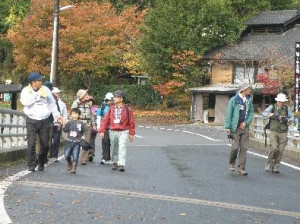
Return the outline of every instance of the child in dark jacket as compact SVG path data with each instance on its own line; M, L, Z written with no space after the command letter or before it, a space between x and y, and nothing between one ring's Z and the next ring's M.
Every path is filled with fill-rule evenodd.
M80 116L81 112L78 108L73 108L71 112L71 119L68 123L63 125L63 131L67 133L67 139L65 149L65 157L68 163L67 170L67 172L76 173L76 170L79 158L81 142L84 138L84 134L86 130L86 126L84 122L80 120ZM73 157L73 161L72 163L72 159Z

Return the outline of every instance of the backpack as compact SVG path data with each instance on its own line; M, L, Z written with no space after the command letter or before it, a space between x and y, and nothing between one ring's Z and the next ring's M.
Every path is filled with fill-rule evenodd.
M104 112L106 105L105 103L102 103L101 108L100 107L101 111L100 116L103 117L104 116Z
M269 129L270 129L270 122L271 124L270 119L269 117L268 123L267 123L264 128L265 142L265 147L267 147L267 135L266 130ZM276 105L274 104L275 105L271 105L273 106L270 113L274 113L275 111L275 109ZM285 106L284 107L286 111L287 116L288 114L288 108L289 107Z

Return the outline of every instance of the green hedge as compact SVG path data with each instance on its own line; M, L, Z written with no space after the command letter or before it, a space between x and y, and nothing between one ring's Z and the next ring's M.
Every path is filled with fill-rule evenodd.
M107 92L112 92L112 93L116 90L121 90L125 92L125 100L127 104L139 106L146 108L151 107L162 104L162 99L159 93L153 90L152 86L150 85L99 85L94 87L89 90L89 93L94 96L97 101L97 102L101 102L105 96Z

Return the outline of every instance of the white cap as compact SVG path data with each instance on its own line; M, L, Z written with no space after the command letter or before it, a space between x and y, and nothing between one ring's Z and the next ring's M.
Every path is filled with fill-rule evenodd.
M108 100L113 100L114 96L113 93L109 92L105 95L105 98L103 99Z
M282 93L279 93L275 99L276 101L283 102L287 102L288 100L286 97L286 95Z
M56 87L53 87L52 93L55 94L62 92Z

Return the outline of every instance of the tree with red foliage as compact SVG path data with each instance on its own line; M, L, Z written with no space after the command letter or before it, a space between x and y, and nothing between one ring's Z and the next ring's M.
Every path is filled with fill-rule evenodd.
M278 93L279 85L279 81L278 79L274 79L270 77L270 74L267 70L266 72L258 74L257 77L257 81L262 83L263 84L263 88L262 93L264 95L276 95Z
M137 11L135 7L129 7L118 13L110 3L84 2L75 5L72 9L61 12L60 16L59 43L59 50L58 54L59 60L59 69L61 83L70 83L70 87L75 88L71 84L70 80L82 80L87 88L101 78L111 79L118 75L114 71L121 67L120 65L123 59L123 55L129 51L135 43L139 34L139 31L145 12ZM52 1L36 0L32 0L31 5L30 14L18 25L11 30L7 38L14 44L14 58L16 65L15 74L20 77L27 75L31 71L38 71L47 76L50 72L53 22L53 8ZM69 1L61 0L61 5L67 5ZM76 85L75 81L71 82Z

